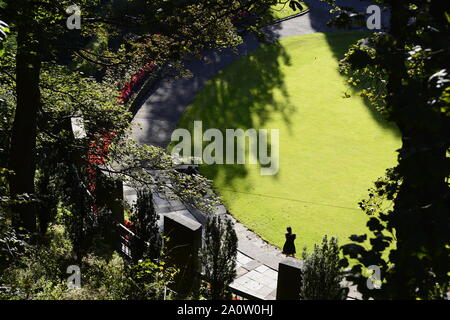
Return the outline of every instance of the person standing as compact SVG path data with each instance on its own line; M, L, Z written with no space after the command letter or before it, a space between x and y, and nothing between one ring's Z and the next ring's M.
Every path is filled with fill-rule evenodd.
M286 241L283 247L283 251L282 253L289 257L289 256L294 257L295 257L296 250L295 246L294 241L296 238L296 234L294 234L292 233L292 229L291 227L287 227L287 233L285 234L286 240Z

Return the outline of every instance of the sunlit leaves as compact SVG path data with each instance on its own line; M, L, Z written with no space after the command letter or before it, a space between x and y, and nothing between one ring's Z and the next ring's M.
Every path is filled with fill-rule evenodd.
M398 166L388 171L386 177L377 181L370 191L368 199L361 201L360 206L370 217L367 224L371 233L367 252L359 245L352 244L344 247L344 254L357 259L361 270L371 264L379 265L386 281L380 290L369 292L366 288L366 277L354 267L354 279L362 293L368 297L411 298L442 297L449 280L448 268L449 218L450 209L448 204L450 164L448 157L450 138L448 129L450 125L449 94L450 81L447 69L450 53L448 41L450 30L446 15L448 4L433 0L425 3L379 1L390 9L391 25L386 32L374 33L351 48L341 63L341 70L351 77L349 82L362 88L362 94L384 117L397 125L402 135L403 146L398 151ZM389 251L389 269L383 258ZM360 244L363 238L355 236L351 240ZM341 19L341 23L351 23L349 14L346 21ZM393 248L393 239L397 240L398 247Z

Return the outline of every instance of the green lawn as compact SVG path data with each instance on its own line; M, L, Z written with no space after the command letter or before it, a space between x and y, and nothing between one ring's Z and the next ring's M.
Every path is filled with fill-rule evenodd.
M289 224L298 235L296 243L298 252L305 244L310 250L314 243L320 242L324 234L338 237L343 243L351 234L364 232L367 218L363 212L357 209L357 203L367 196L367 191L375 180L384 174L385 169L394 165L396 160L395 150L400 147L400 139L396 129L380 120L379 116L366 105L363 99L347 85L346 80L338 71L338 62L349 45L362 36L359 32L315 34L285 38L280 43L264 46L249 55L237 60L208 83L185 113L179 127L192 129L194 120L203 120L204 130L208 128L263 128L280 130L280 170L276 176L261 176L257 165L220 165L204 166L200 169L205 175L214 180L214 184L231 213L240 221L271 243L282 247L285 229Z
M278 4L272 7L273 17L273 21L289 17L297 14L301 12L299 11L293 11L289 6L289 4L283 5L285 4ZM307 4L302 4L303 8L303 12L309 8L305 5Z

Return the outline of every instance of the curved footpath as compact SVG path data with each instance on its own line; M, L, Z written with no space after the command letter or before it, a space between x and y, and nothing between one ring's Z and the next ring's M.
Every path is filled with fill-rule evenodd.
M245 36L236 53L228 49L215 52L208 52L203 61L193 61L188 63L187 68L194 74L191 78L174 80L162 79L147 95L147 99L137 112L132 122L133 129L132 137L142 144L155 145L165 148L170 141L171 134L175 129L185 109L189 106L208 80L212 79L218 72L240 57L262 45L250 36ZM267 300L275 299L278 263L286 258L278 248L267 243L240 223L236 223L236 230L238 237L238 259L237 277L232 287L243 294ZM312 1L304 1L310 6L310 11L300 16L269 25L263 29L271 41L287 37L318 32L336 32L337 30L327 27L330 7L318 0ZM168 212L187 212L181 203L174 204L160 198L156 205L162 215ZM366 3L356 0L345 0L346 5L365 10L370 3ZM125 197L130 203L135 197L135 191L125 187ZM359 294L352 288L349 298L358 298Z

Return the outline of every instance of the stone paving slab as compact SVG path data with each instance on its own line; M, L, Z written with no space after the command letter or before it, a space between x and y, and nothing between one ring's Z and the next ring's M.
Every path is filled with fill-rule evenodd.
M282 254L280 249L274 246L269 244L263 240L257 235L240 223L234 219L235 223L235 227L238 238L238 250L244 254L248 256L252 257L253 260L258 261L260 265L264 265L272 269L277 270L280 261L281 262L286 256ZM260 267L255 265L255 268Z
M245 255L240 252L239 254L238 262L246 262L244 266L255 267L249 270L243 268L237 269L241 271L230 287L237 291L256 298L264 300L274 300L275 298L274 292L276 291L277 281L277 271L274 270Z
M243 265L244 265L252 261L253 260L249 257L245 255L240 252L238 252L237 257L237 262Z

